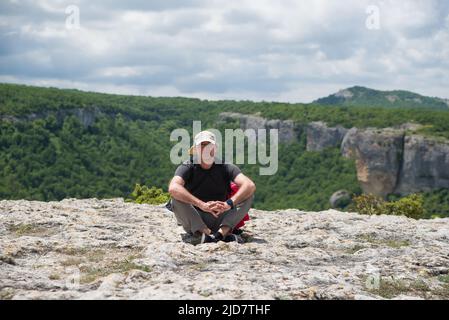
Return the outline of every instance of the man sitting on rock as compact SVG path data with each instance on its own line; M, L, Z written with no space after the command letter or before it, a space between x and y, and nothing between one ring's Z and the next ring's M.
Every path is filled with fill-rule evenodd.
M230 164L222 164L216 163L215 155L217 148L215 135L209 131L203 131L194 138L194 145L190 150L192 157L177 168L175 175L169 184L169 192L172 198L171 202L172 208L179 225L183 227L185 231L193 235L201 236L201 243L211 243L221 241L232 242L240 240L232 231L244 218L252 204L256 188L254 182L244 175L237 166ZM227 199L232 181L240 188L231 198Z

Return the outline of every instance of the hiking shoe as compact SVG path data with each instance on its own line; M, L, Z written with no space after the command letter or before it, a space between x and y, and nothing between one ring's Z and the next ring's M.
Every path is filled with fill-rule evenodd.
M234 234L230 234L226 236L223 241L228 243L232 242L243 243L243 242L242 238L237 235Z
M219 241L215 238L215 236L213 235L208 235L203 233L201 237L200 245L201 244L210 243L215 243Z
M214 235L214 238L218 241L216 242L220 241L224 241L224 237L223 236L220 232L216 232Z

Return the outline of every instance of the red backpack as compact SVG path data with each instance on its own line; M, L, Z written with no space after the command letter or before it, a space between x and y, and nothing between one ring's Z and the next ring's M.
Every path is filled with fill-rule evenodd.
M233 182L231 182L230 187L231 191L229 195L228 194L228 199L230 198L238 192L239 188L239 186ZM247 213L243 219L234 229L234 231L237 230L241 229L245 224L245 222L250 220L249 214Z

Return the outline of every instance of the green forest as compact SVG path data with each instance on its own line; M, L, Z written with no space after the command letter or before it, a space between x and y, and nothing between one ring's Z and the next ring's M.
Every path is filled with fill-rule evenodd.
M23 199L49 201L67 198L99 198L128 197L136 183L165 189L176 168L169 160L170 149L176 143L169 140L172 129L184 128L192 132L192 120L201 120L204 129L217 127L218 114L222 112L259 113L264 117L276 119L291 119L300 124L318 120L347 127L386 127L412 121L425 125L422 134L449 138L449 112L445 110L432 110L420 108L395 108L344 106L325 106L313 104L298 104L240 101L213 101L185 98L163 98L106 94L8 84L0 84L0 199ZM258 176L258 165L242 165L242 170L256 182L258 188L254 206L260 209L272 210L290 208L314 211L328 209L330 196L337 190L345 189L355 194L362 193L357 182L354 162L341 157L338 149L329 149L321 153L306 152L305 139L302 135L299 142L280 146L279 171L275 176ZM427 217L438 215L449 215L449 193L447 189L424 194ZM87 125L77 115L76 110L86 110L95 115L95 120Z

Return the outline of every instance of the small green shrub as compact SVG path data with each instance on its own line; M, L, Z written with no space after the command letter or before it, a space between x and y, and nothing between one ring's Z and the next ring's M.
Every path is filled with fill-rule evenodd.
M384 209L383 211L385 201L378 197L371 194L365 194L353 197L353 202L351 206L351 210L353 210L363 215L378 215L385 214Z
M158 205L166 203L170 198L170 194L163 192L163 190L159 188L153 187L149 188L145 185L141 186L140 184L136 184L134 190L130 195L131 199L128 199L128 201L133 202L140 204L147 204Z
M424 200L422 195L414 194L403 198L397 201L391 202L386 202L385 207L388 213L386 214L395 215L402 215L406 216L410 218L417 219L423 218L424 214Z
M395 201L390 201L392 202L385 201L379 197L370 194L366 195L357 196L353 198L353 206L350 208L361 214L368 215L383 215L381 214L392 215L405 216L410 218L419 219L424 217L424 201L422 195L413 194Z

